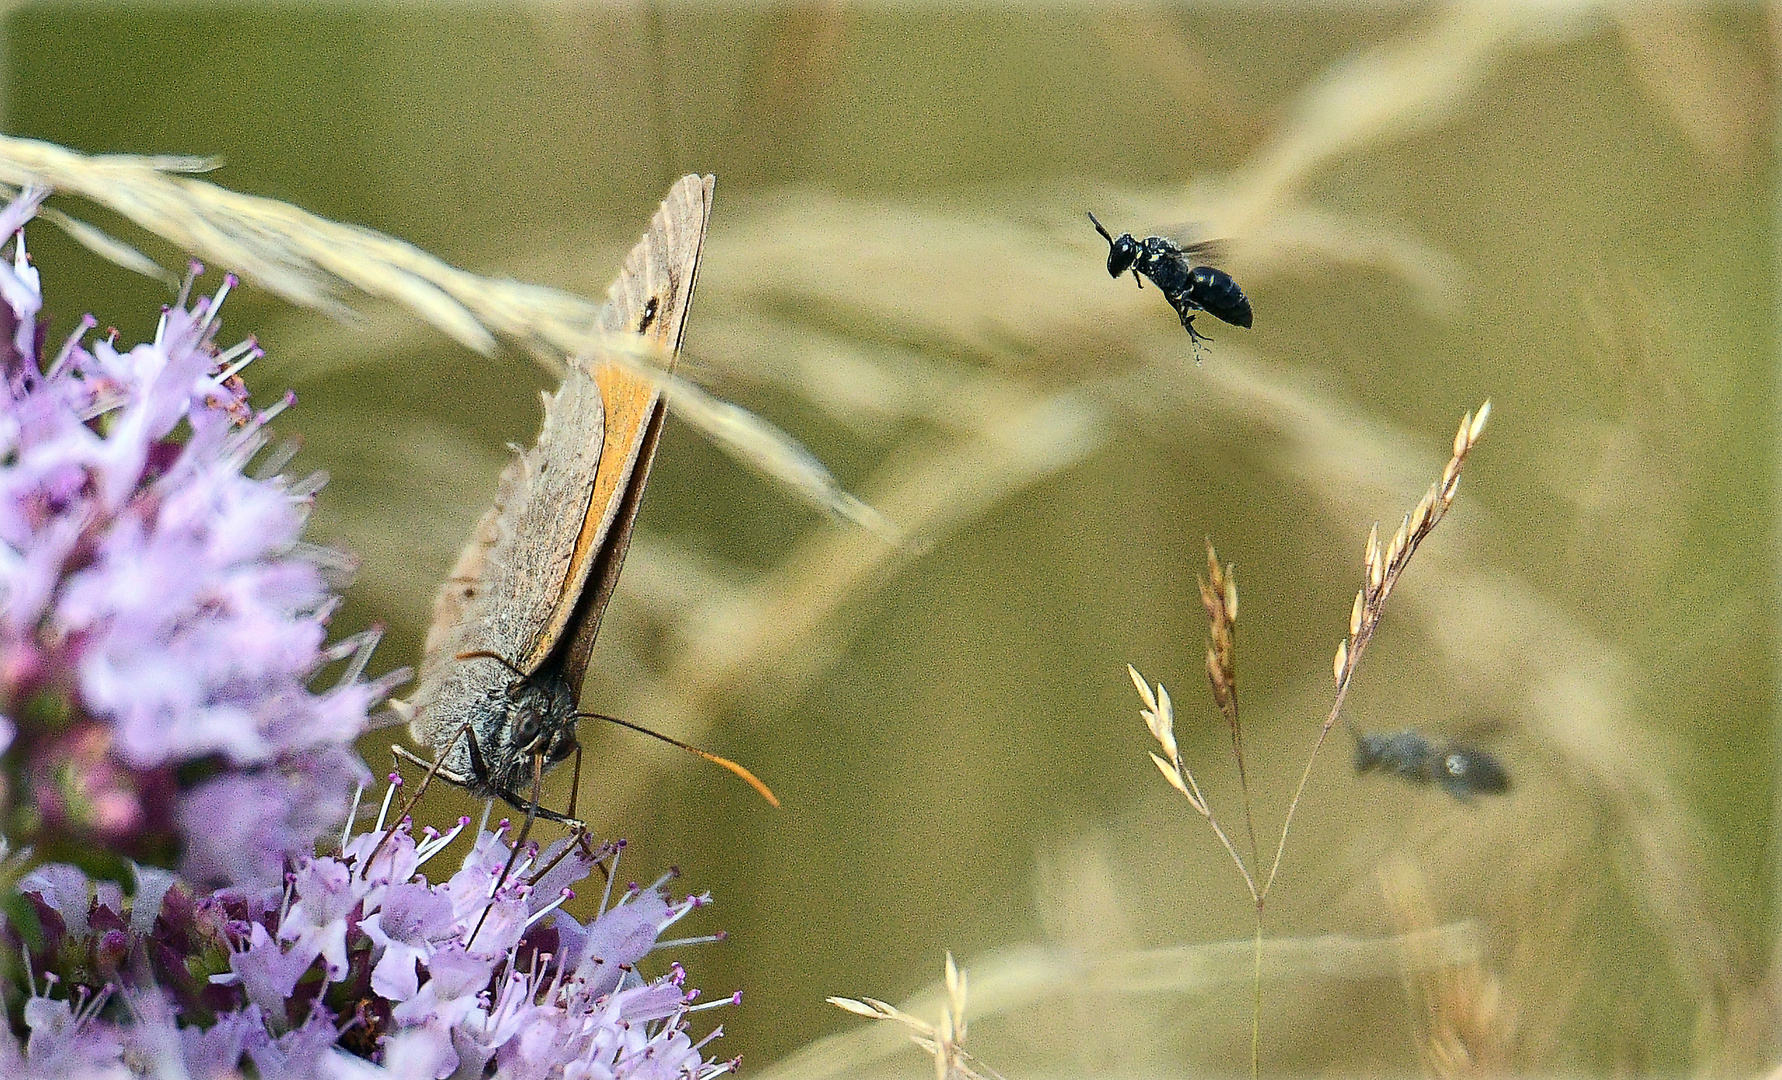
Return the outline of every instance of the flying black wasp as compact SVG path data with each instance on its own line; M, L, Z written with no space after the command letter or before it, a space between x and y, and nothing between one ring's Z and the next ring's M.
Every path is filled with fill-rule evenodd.
M1416 783L1434 783L1463 803L1475 795L1504 793L1511 787L1508 771L1494 756L1456 741L1438 747L1415 729L1392 733L1356 734L1355 766L1358 773L1379 771Z
M1151 236L1140 242L1127 232L1116 238L1089 212L1090 221L1110 246L1107 268L1111 277L1118 278L1129 269L1142 289L1141 274L1150 278L1176 311L1198 352L1199 342L1209 340L1192 326L1195 313L1203 311L1227 323L1247 328L1252 325L1252 308L1243 291L1227 273L1212 266L1192 264L1196 256L1211 256L1217 242L1207 241L1182 245L1164 237Z

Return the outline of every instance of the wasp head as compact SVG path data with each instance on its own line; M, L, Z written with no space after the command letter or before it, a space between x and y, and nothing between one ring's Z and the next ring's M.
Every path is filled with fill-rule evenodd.
M1090 212L1089 217L1098 232L1110 245L1107 267L1111 277L1118 278L1133 266L1141 250L1139 244L1130 233L1124 233L1117 239L1112 236Z

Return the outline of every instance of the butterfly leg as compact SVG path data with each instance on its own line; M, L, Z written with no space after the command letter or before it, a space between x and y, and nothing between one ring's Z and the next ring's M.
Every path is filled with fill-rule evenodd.
M535 753L532 757L533 771L531 797L527 805L527 813L510 855L494 885L490 895L491 902L485 907L466 943L467 948L473 942L484 924L493 905L493 897L509 878L518 859L528 840L530 831L538 815L538 799L542 790L543 756Z
M361 872L367 872L402 822L408 819L414 807L435 776L440 776L457 785L468 787L470 780L443 766L443 759L458 737L470 735L467 724L445 749L438 759L431 761L422 758L400 745L392 744L391 751L397 762L405 761L425 767L427 771L414 791L404 802L376 845L364 861Z
M466 724L445 748L438 759L431 761L421 758L401 745L392 744L391 749L394 758L399 762L405 760L428 769L411 795L405 800L379 842L365 860L363 869L369 869L403 820L408 819L414 807L435 776L439 776L459 786L469 787L471 779L443 766L443 761L459 737L468 737L474 749L474 735Z
M572 784L568 812L570 817L574 818L577 808L577 801L579 794L581 772L583 761L582 747L578 740L575 745L574 752L574 763L572 777Z
M527 812L542 820L560 824L574 831L581 831L587 828L586 823L574 817L548 809L537 804L536 799L526 797L518 793L503 790L496 793L513 808Z
M480 795L488 795L492 788L490 769L473 730L466 723L441 750L436 760L429 761L398 745L391 745L391 751L396 757L429 769L423 785L436 775L455 785ZM442 765L460 739L465 740L470 764L470 771L468 775ZM524 803L514 802L512 797L502 793L517 808L524 808Z
M398 759L421 767L427 770L420 788L414 793L417 797L435 775L457 786L469 788L474 784L474 779L443 766L443 754L440 760L432 760L426 759L399 745L391 745L392 755ZM450 751L450 743L446 749ZM463 730L468 733L468 728Z

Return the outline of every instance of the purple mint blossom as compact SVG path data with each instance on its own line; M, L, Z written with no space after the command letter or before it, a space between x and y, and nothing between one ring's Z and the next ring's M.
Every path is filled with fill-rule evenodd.
M415 839L406 820L387 831L388 798L374 828L347 839L339 855L313 857L290 874L283 889L227 889L199 898L160 871L142 871L133 901L112 883L90 881L71 866L41 866L23 883L48 940L32 954L31 969L102 970L93 959L110 948L105 986L33 993L21 1015L30 1034L21 1047L0 1024L0 1076L50 1077L225 1076L249 1062L261 1077L421 1080L450 1075L491 1075L499 1080L713 1080L734 1065L709 1059L686 1031L694 994L678 965L651 981L636 971L665 928L707 900L696 896L671 903L657 888L632 888L584 928L558 910L568 887L548 895L541 882L578 884L602 863L610 881L619 848L561 841L544 851L527 849L506 878L508 823L478 834L457 871L445 882L430 885L420 871L467 830L468 822ZM490 950L483 939L498 916L520 927L505 953ZM100 1010L105 995L120 995L129 1020ZM477 929L478 908L500 913ZM137 904L159 905L151 916Z
M394 1002L406 1001L417 993L419 980L418 969L420 965L434 966L434 954L442 944L456 937L450 899L416 881L393 886L385 893L379 912L361 923L361 928L382 955L372 972L371 985L374 991Z
M590 964L633 965L655 947L659 933L679 917L658 891L631 891L595 925L591 925L578 941L573 941L560 926L559 933L568 954L574 958L577 972L585 978L592 974L582 966Z
M621 845L594 848L581 838L514 853L509 822L475 833L459 868L432 883L421 871L468 830L468 818L442 835L403 819L386 829L394 783L374 826L319 854L368 776L351 746L374 706L403 673L368 682L362 676L376 633L325 644L336 597L300 538L316 483L256 477L269 421L291 401L256 414L238 372L259 353L251 341L219 348L217 312L230 288L167 308L152 341L124 348L88 318L49 356L42 340L40 280L19 231L44 195L29 191L0 210L0 243L13 236L10 261L0 259L0 849L22 871L13 900L28 918L0 920L0 946L25 979L0 1030L0 1078L27 1080L258 1075L269 1080L431 1080L452 1074L512 1080L714 1080L735 1064L709 1060L686 1032L694 998L678 965L653 981L639 972L667 927L707 900L633 887L583 927L559 909L597 865L611 882ZM333 664L346 668L325 688L311 689ZM115 877L135 874L128 894Z
M274 881L294 856L292 838L321 836L332 832L341 818L338 799L349 799L363 773L362 762L343 748L284 755L273 766L247 771L227 772L193 787L183 796L175 817L187 842L181 867L190 876L201 882Z
M3 1075L22 1078L51 1077L92 1078L129 1075L117 1069L114 1063L122 1054L122 1039L114 1026L95 1020L109 994L102 992L82 997L75 1002L43 996L33 996L24 1003L23 1018L29 1033L22 1055L16 1047L0 1049L0 1062L8 1066Z
M101 1075L124 1076L182 1077L186 1080L239 1080L238 1065L247 1047L268 1039L259 1011L255 1006L224 1015L208 1028L180 1024L179 1011L165 995L153 990L133 990L124 994L130 1022L115 1029L123 1044L124 1061L134 1066L134 1071L114 1070Z
M393 1018L403 1024L448 1031L462 1024L467 1017L481 1006L479 998L494 977L496 962L485 957L473 954L460 943L452 942L434 951L427 961L428 980L393 1010Z
M0 261L0 731L0 825L11 842L69 858L95 851L178 868L196 885L271 884L341 821L354 791L370 778L351 747L391 680L360 679L375 633L325 648L327 620L336 603L321 570L299 543L315 485L249 475L268 438L237 372L259 353L251 341L226 349L215 344L219 309L229 289L166 309L154 339L125 350L108 338L87 342L94 321L85 319L47 364L40 335L41 292L20 231L43 194L31 191L0 211L1 236L15 236L11 261ZM352 655L346 674L330 689L309 689L322 667Z
M283 1016L287 1002L293 995L297 982L312 965L317 953L298 949L287 952L262 924L255 922L249 928L245 947L230 954L231 976L213 976L214 981L239 983L251 1007L260 1009L268 1015Z
M189 1075L195 1080L233 1076L246 1048L267 1038L265 1025L259 1007L251 1005L242 1010L224 1014L208 1030L190 1026L176 1028L180 1039L179 1055ZM140 1009L136 1028L142 1026Z
M332 1073L338 1075L339 1052L334 1047L339 1036L332 1018L318 1011L300 1026L276 1038L251 1038L246 1041L246 1052L256 1067L260 1080L322 1080Z
M280 940L294 942L293 952L305 955L305 964L320 955L331 980L341 979L346 969L347 917L362 906L366 883L357 879L350 865L333 858L326 857L307 860L293 876L292 891L297 899L290 907L278 931Z

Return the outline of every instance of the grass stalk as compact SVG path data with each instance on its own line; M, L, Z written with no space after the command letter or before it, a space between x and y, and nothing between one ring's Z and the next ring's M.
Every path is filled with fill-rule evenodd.
M1488 399L1475 414L1469 411L1462 419L1452 444L1452 454L1441 474L1382 549L1377 522L1371 530L1363 554L1363 581L1352 606L1348 634L1338 646L1333 662L1334 699L1316 737L1283 817L1267 876L1257 885L1259 854L1238 707L1235 638L1238 604L1233 568L1220 565L1210 539L1207 544L1208 578L1199 581L1200 596L1210 622L1206 664L1213 701L1227 721L1239 777L1250 856L1247 861L1231 841L1182 758L1173 731L1173 705L1162 683L1153 687L1129 664L1128 672L1143 701L1142 715L1161 752L1150 755L1167 782L1184 796L1207 823L1238 868L1253 902L1251 1080L1259 1080L1262 940L1267 899L1278 876L1292 824L1306 792L1313 767L1340 715L1361 659L1384 614L1385 603L1419 545L1442 519L1457 493L1461 468L1482 434L1491 409Z

